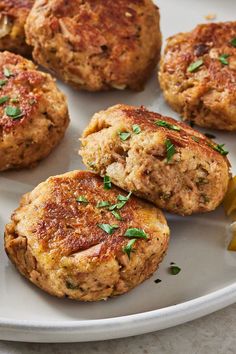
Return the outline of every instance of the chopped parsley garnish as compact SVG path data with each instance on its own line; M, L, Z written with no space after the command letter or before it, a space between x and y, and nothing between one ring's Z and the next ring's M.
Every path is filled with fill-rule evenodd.
M7 115L13 119L17 119L23 116L24 115L20 108L12 106L7 106L5 110L6 115Z
M4 86L7 82L7 80L0 80L0 87L1 89L3 85Z
M174 144L171 141L170 139L166 139L165 143L167 156L167 163L169 163L172 159L173 155L177 152L176 151Z
M219 56L219 61L224 65L228 65L229 63L227 59L229 58L229 54L223 54Z
M146 234L144 230L137 228L131 228L127 229L124 235L125 237L138 238L148 239L148 235Z
M224 149L225 144L220 144L216 145L208 144L212 149L220 153L221 155L226 156L228 153L228 151Z
M111 189L112 185L110 179L110 177L106 175L104 177L104 189L108 190Z
M234 38L230 41L230 43L231 45L236 48L236 37Z
M117 220L122 221L123 220L120 214L118 213L120 212L118 212L114 210L114 211L111 212L111 213Z
M114 233L115 230L119 228L119 226L118 225L102 224L100 224L96 225L108 234L110 234L110 235Z
M133 252L134 252L133 247L134 243L135 245L136 239L133 239L129 241L127 245L123 247L124 254L125 252L128 256L129 259L132 251Z
M141 131L141 129L139 125L135 124L132 126L132 129L135 134L139 134Z
M199 138L194 136L190 137L193 138L191 139L198 143L199 142Z
M177 275L181 270L181 268L174 264L171 264L169 268L170 274L175 275Z
M210 133L204 133L205 136L210 139L216 139L216 136Z
M100 201L102 202L98 202L96 207L98 208L109 207L110 205L111 204L107 201Z
M126 201L126 203L129 199L132 193L133 192L128 192L130 193L126 196L120 195L118 195L117 200L122 201Z
M9 100L9 96L3 96L1 97L0 98L0 104L2 104L8 101Z
M88 201L85 197L81 195L81 196L78 197L77 196L76 201L80 203L84 203L87 204L88 202Z
M131 133L127 132L121 132L120 131L119 136L122 141L126 141L131 135Z
M187 69L188 72L194 72L204 64L202 63L204 63L202 59L200 59L195 62L189 65L189 67Z
M156 283L156 284L161 282L163 280L159 279L157 279L153 281Z
M164 127L168 129L176 131L180 131L181 129L181 128L175 125L174 125L162 120L159 120L154 123L158 126Z
M5 77L8 78L14 75L13 74L10 70L11 69L5 68L4 67L3 72Z
M119 202L110 206L109 209L111 211L115 210L116 209L120 210L118 209L124 208L122 207L126 204L130 197L132 193L133 192L128 192L130 193L126 196L118 195L117 199Z

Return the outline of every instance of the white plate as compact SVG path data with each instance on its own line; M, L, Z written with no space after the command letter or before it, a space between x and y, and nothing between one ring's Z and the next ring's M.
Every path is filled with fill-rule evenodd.
M212 213L183 218L167 215L172 232L169 251L157 274L126 295L103 302L95 303L80 303L54 298L46 294L21 277L8 260L3 249L3 237L1 241L0 258L0 339L39 342L64 342L101 340L134 335L165 328L194 319L233 303L236 297L236 253L226 251L226 236L225 227L228 223L221 208ZM178 118L164 103L155 78L148 83L144 93L117 92L92 94L76 92L64 85L60 85L68 97L72 122L63 142L49 157L32 170L2 173L0 179L0 221L1 235L13 209L17 207L20 196L24 193L31 190L40 182L50 176L75 169L84 168L76 152L79 144L78 139L93 113L116 103L124 103L138 105L144 104L152 110ZM164 38L179 31L191 30L197 23L205 22L204 16L210 13L216 13L218 21L235 20L236 4L235 0L200 0L196 1L184 0L158 0L162 17L162 29ZM229 157L232 163L234 172L236 167L236 148L234 134L216 133L217 141L225 143L230 151ZM167 268L173 260L183 269L177 276L168 275ZM162 283L154 284L156 278L162 279Z

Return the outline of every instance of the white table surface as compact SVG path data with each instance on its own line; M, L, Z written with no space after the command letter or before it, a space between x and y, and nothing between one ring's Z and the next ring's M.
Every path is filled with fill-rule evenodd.
M123 339L97 342L83 343L57 344L42 344L30 343L8 342L0 342L0 354L39 354L43 353L48 354L140 354L236 354L236 304L222 310L200 319L179 326L156 332L140 336Z

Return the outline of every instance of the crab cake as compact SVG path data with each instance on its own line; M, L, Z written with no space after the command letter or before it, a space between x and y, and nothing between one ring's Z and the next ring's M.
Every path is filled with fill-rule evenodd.
M129 88L135 90L141 90L159 59L161 44L161 35L159 25L159 9L149 0L96 0L75 0L71 1L63 0L37 0L27 20L26 29L27 40L28 44L33 46L33 56L35 60L66 82L78 89L83 89L91 91L107 90L112 88L121 89Z
M96 301L127 292L151 276L156 270L164 255L168 246L169 230L162 212L153 205L130 195L116 187L112 186L107 178L103 181L98 175L86 171L74 171L59 176L51 177L22 198L19 208L13 213L11 221L6 227L5 234L5 248L9 257L23 275L36 285L52 295L84 301Z
M6 50L14 52L20 54L24 56L30 56L32 51L31 47L26 44L25 37L25 33L24 26L28 15L33 5L34 0L0 0L0 51Z
M2 52L0 55L0 171L15 168L30 167L43 158L47 156L63 137L69 121L67 106L64 95L57 88L55 82L50 75L38 71L33 63L17 55L7 52Z
M117 105L95 114L82 136L82 146L80 153L86 165L102 176L108 175L113 183L118 186L154 203L159 207L176 214L187 215L198 212L205 212L213 210L220 204L227 190L229 178L229 165L223 145L217 145L203 135L184 124L159 114L150 112L143 107L135 107L123 105Z
M159 79L165 98L172 108L181 114L184 120L192 121L198 125L204 127L231 131L236 130L236 22L228 22L224 23L215 23L200 25L195 28L192 32L186 33L181 33L169 38L161 64Z

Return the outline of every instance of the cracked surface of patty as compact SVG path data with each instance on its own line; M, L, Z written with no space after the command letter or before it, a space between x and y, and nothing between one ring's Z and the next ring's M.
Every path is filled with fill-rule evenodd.
M26 44L24 26L28 15L33 5L34 0L0 0L0 50L2 51L6 50L17 53L27 57L31 56L32 48Z
M169 236L169 230L162 212L153 205L131 195L123 207L115 210L120 213L122 220L118 220L107 207L98 207L98 202L104 201L115 204L119 195L127 196L126 192L114 186L109 190L105 190L102 178L93 173L86 171L73 171L59 176L51 177L46 181L38 185L32 192L25 195L21 200L20 205L13 214L11 221L6 227L5 234L5 248L9 257L23 275L36 285L52 295L84 301L94 301L125 293L151 276L157 268L167 249ZM131 239L123 236L128 228L140 228L147 234L147 239L136 239L130 257L124 252L124 248ZM100 224L118 225L112 234L108 234L97 225ZM77 202L79 197L83 197L83 202Z
M102 176L109 175L114 184L152 202L158 206L171 212L183 215L214 210L221 202L227 190L229 178L229 165L224 148L188 126L175 120L147 110L143 107L136 107L124 105L117 105L94 115L90 123L83 133L81 141L82 146L79 152L86 166Z
M184 33L180 33L169 38L161 62L159 76L160 84L166 100L174 110L180 113L184 120L192 121L198 125L204 127L232 131L236 131L236 22L227 22L223 23L214 23L199 25L192 32ZM189 66L194 63L196 64L196 68Z
M77 88L92 91L106 90L111 88L122 89L128 88L136 90L142 89L146 81L158 62L161 48L161 35L159 25L159 9L149 0L95 0L75 0L71 1L63 0L37 0L27 20L26 28L27 42L33 46L33 57L37 62L50 70L61 79Z
M68 110L65 96L58 89L53 78L48 74L38 71L36 66L32 62L10 52L2 52L0 55L0 127L0 171L15 168L30 167L49 154L54 147L58 144L63 137L69 122Z

